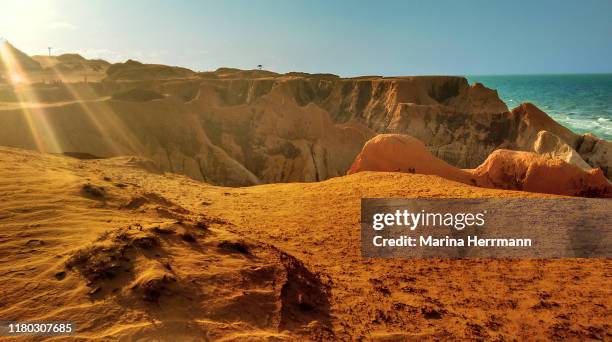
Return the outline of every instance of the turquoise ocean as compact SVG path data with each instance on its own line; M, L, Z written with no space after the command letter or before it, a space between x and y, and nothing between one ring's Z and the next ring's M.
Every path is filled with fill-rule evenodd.
M558 75L517 75L467 76L470 83L479 82L490 88L497 89L499 95L511 110L523 102L529 102L533 103L563 125L578 133L585 133L589 132L607 140L612 140L612 74L562 74Z

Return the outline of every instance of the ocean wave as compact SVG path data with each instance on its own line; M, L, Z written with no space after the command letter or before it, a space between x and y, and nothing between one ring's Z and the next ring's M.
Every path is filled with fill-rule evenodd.
M565 117L566 118L555 118L559 122L565 126L579 133L591 133L605 139L610 140L612 136L612 121L608 118L603 118L601 117L595 120L589 119L585 119Z
M469 77L470 81L479 82L490 88L496 89L501 98L505 101L510 109L521 103L530 101L543 110L560 123L578 133L585 133L589 132L608 140L612 140L612 74L607 75L534 75L512 76L491 76Z

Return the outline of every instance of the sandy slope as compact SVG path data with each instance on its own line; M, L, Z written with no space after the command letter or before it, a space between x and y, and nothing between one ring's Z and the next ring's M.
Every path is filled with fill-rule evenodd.
M76 321L81 338L161 340L252 339L364 339L399 340L418 337L516 339L558 338L563 339L610 339L611 290L608 283L612 272L611 260L453 261L362 260L359 254L359 198L365 197L544 197L548 195L475 188L433 176L366 172L317 183L272 184L245 188L227 188L211 186L182 176L150 173L138 168L148 164L131 158L84 161L0 147L0 311L0 317L11 320L68 319Z

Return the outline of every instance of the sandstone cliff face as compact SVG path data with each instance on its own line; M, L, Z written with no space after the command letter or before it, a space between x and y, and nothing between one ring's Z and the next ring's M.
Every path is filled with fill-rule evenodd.
M612 184L604 176L600 169L591 169L587 171L560 159L556 159L530 152L513 151L501 149L493 152L481 165L474 169L460 169L453 167L433 156L419 140L406 135L394 134L381 134L368 141L350 168L348 174L366 171L406 172L433 175L437 175L447 179L479 187L515 190L573 196L596 197L612 197Z
M585 164L595 168L600 168L609 179L612 177L611 169L612 163L612 144L608 141L600 139L591 134L579 135L559 124L534 105L529 103L525 103L512 110L511 115L517 123L506 137L508 143L507 148L525 151L533 151L559 157L581 168L586 168Z
M525 103L509 112L495 92L479 84L468 86L466 79L455 77L417 77L393 79L387 81L385 92L375 87L372 93L378 96L367 96L369 86L353 85L344 101L329 101L322 103L338 121L347 119L363 122L379 133L405 133L423 141L435 156L457 167L472 168L482 163L493 150L500 148L538 153L561 159L584 169L599 167L608 178L612 177L608 171L612 162L612 143L590 135L578 135L556 122L533 104Z
M584 170L590 170L592 167L584 161L577 151L556 135L544 130L539 131L533 145L534 152L552 159L559 159L579 167Z
M584 134L579 139L576 148L578 152L589 165L601 168L604 173L610 179L612 179L612 142L600 139L591 134Z
M185 101L185 97L168 92L163 99L148 101L120 101L111 99L48 106L43 108L6 110L2 114L3 124L0 128L0 144L74 155L82 154L103 157L126 155L138 155L152 159L165 171L181 173L193 178L216 184L239 186L274 182L317 181L344 174L364 143L372 134L366 127L358 124L335 124L324 110L313 104L301 106L280 87L271 88L272 83L245 81L228 81L197 84L196 94L192 100ZM185 89L174 84L162 90L184 93Z
M463 77L405 77L387 79L343 80L343 86L334 86L325 100L314 100L328 110L336 121L351 120L364 123L379 133L399 133L408 134L424 142L435 156L457 167L471 168L481 164L494 149L501 148L542 153L558 157L582 168L599 167L609 177L608 170L612 164L610 143L591 135L580 136L559 124L532 104L526 103L510 111L498 97L496 91L489 89L478 83L470 86ZM542 135L548 137L546 146L542 145Z
M248 80L231 78L212 81L221 92L221 98L230 104L250 104L252 100L268 94L273 88L288 98L292 98L299 107L313 103L327 112L336 123L353 122L360 123L379 133L402 133L411 135L424 142L435 156L457 167L475 167L484 161L491 152L498 148L544 153L561 158L582 168L599 167L606 173L611 162L608 143L590 135L589 143L582 148L583 153L577 151L586 138L576 134L559 124L532 104L524 104L510 111L497 95L496 91L489 89L480 84L468 85L466 78L445 76L402 77L392 78L370 77L343 79L329 75L300 75L296 76L256 77ZM546 146L542 145L542 135L548 138Z
M603 197L608 198L612 197L612 185L604 175L601 169L582 170L576 166L559 159L552 159L535 153L505 150L495 150L484 163L474 170L470 170L476 180L476 185L484 187L516 190L574 196L591 197Z
M374 77L343 79L334 75L293 73L282 75L260 70L221 69L215 72L191 74L186 78L150 79L141 75L149 65L131 65L115 67L121 75L121 82L110 77L99 83L62 85L65 89L51 97L43 96L49 103L43 106L1 110L0 145L107 157L123 155L136 155L152 159L165 171L175 172L215 184L237 186L272 182L317 181L345 174L366 141L377 133L404 133L417 138L438 158L455 167L473 168L479 165L497 148L535 152L560 159L584 169L600 167L606 175L611 161L610 143L589 135L579 136L558 124L534 106L526 103L510 111L494 91L479 84L469 85L465 78L445 76L401 77L388 78ZM142 94L157 96L132 98L124 94ZM86 93L86 101L74 101Z

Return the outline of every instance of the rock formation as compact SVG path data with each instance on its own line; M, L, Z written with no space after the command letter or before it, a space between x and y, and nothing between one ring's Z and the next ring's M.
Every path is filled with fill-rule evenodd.
M532 104L524 103L512 110L511 115L517 124L510 127L506 139L510 142L507 147L511 149L537 152L560 158L584 169L587 165L600 168L608 178L612 177L609 171L612 164L612 144L608 141L600 139L591 134L579 135L556 122L545 113Z
M505 150L496 150L489 156L485 162L474 170L470 170L476 181L476 185L485 187L516 190L573 196L592 197L603 197L608 198L612 197L612 185L599 168L586 171L559 159L552 159L535 153Z
M573 196L596 197L612 197L612 185L605 177L600 169L584 170L561 159L553 159L547 156L529 152L513 151L501 149L493 152L481 165L474 169L458 169L433 156L419 140L406 135L392 134L378 135L367 142L349 170L348 174L364 171L381 171L404 172L432 175L437 175L447 179L482 187L515 190Z
M533 148L534 152L552 159L561 159L568 163L579 167L585 170L590 170L592 167L584 161L578 153L560 138L548 131L543 130L538 133L534 143L533 144Z
M591 134L585 134L580 137L576 146L576 149L586 162L593 166L600 167L609 179L612 179L612 142L600 139Z
M345 79L332 74L310 74L294 72L283 75L268 71L221 68L213 72L195 72L182 68L129 61L110 65L102 82L56 84L19 89L37 96L27 96L45 104L34 109L27 103L1 110L0 145L4 145L77 155L83 154L104 157L135 155L152 159L165 171L181 173L200 180L222 185L244 185L273 182L316 181L345 174L366 141L377 133L399 133L411 135L424 143L434 156L455 167L476 168L497 148L534 152L563 160L586 170L598 166L609 177L612 144L591 135L578 135L557 123L533 105L524 104L510 111L493 90L478 84L469 85L465 78L449 76L389 77L371 76ZM18 101L24 97L5 87L0 89L0 98ZM57 56L64 63L83 62L78 55Z
M558 143L553 146L548 144L544 153L561 157L580 167L585 167L585 162L594 167L600 167L609 178L608 170L612 162L610 143L591 135L578 135L556 122L533 104L525 103L510 111L498 97L496 91L487 88L480 84L468 85L467 80L460 77L403 77L397 78L361 79L355 81L343 80L342 91L334 90L326 101L319 101L320 105L330 111L334 119L339 122L350 120L364 123L379 133L401 133L410 135L424 142L434 155L457 167L472 168L482 163L493 150L503 148L522 151L539 152L543 146L535 144L541 131L545 131L549 141L558 138ZM581 147L585 140L588 144Z
M42 141L46 152L66 153L85 153L100 157L109 157L121 155L136 155L154 159L163 170L179 173L215 184L238 186L272 182L317 181L344 174L364 143L372 134L368 128L358 124L334 124L327 112L313 104L299 105L284 87L271 87L273 82L224 81L197 84L193 95L189 83L167 83L155 89L168 95L162 99L147 101L118 100L110 99L49 106L43 109L28 112L37 129L33 131L24 118L26 114L23 108L4 111L0 144L35 149L37 139ZM115 90L120 88L106 82L105 86Z
M470 172L454 167L439 159L432 155L425 145L417 139L408 135L394 134L381 134L374 137L367 142L346 174L352 174L363 171L401 172L440 176L447 179L469 184L472 176Z

